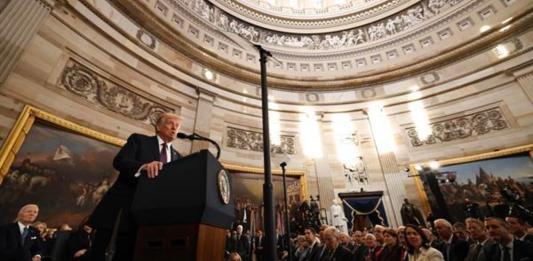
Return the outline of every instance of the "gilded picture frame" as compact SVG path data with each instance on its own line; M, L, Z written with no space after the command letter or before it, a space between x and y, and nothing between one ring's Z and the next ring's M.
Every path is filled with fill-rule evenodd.
M0 210L3 214L0 218L3 223L11 220L22 205L29 203L35 203L41 207L39 218L53 227L66 223L72 226L77 226L89 215L119 174L112 166L112 159L126 141L110 135L100 132L34 107L26 105L22 110L1 148L0 153Z
M439 160L437 162L439 167L435 172L438 176L439 189L452 184L457 187L451 190L455 192L460 188L469 186L473 188L476 193L464 193L459 196L456 194L451 195L450 190L444 189L441 194L442 194L449 212L450 218L456 218L458 222L463 216L456 215L453 213L465 212L465 206L471 203L488 206L498 199L505 200L498 190L493 187L492 191L487 191L483 186L481 191L475 188L481 184L486 183L484 179L488 179L492 183L502 185L512 185L515 181L525 183L519 186L526 189L527 196L531 198L533 185L533 168L529 169L533 164L533 144L519 146L500 150L461 157ZM426 215L432 211L432 204L436 204L435 196L433 192L428 196L429 187L428 182L423 182L421 177L425 174L419 172L420 166L428 166L427 162L415 163L409 165L410 176L414 177L416 186L423 210ZM477 198L478 201L480 196L472 194L484 195L487 199L485 202L476 202L468 197ZM447 199L458 202L453 204L459 206L463 205L463 209L453 208ZM513 165L511 168L507 165Z

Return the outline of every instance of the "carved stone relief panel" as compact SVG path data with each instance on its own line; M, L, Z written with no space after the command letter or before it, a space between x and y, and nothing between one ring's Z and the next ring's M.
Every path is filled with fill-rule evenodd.
M411 146L418 147L425 145L441 143L487 134L492 132L510 128L510 125L506 119L500 107L494 107L485 110L462 116L442 121L435 122L430 124L433 133L425 140L420 139L416 130L415 127L406 128L405 131L409 139Z
M228 126L226 132L226 146L231 148L235 148L243 150L262 152L263 150L263 133L254 131L240 129ZM280 135L281 140L280 145L275 145L271 144L271 153L278 154L295 154L295 136L291 135Z
M100 76L90 69L83 65L73 60L69 60L63 70L58 86L86 99L88 101L102 107L114 112L119 113L132 119L141 121L145 123L154 125L159 115L166 112L173 112L174 110L166 106L154 102L128 89Z

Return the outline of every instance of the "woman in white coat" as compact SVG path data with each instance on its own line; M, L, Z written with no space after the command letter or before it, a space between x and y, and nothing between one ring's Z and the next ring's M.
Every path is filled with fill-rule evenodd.
M404 231L405 235L408 254L406 261L444 261L442 253L429 245L429 241L419 227L411 224L407 224Z

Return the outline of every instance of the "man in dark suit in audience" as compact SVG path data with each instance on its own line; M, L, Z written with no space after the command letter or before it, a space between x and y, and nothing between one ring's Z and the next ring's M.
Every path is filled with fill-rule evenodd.
M318 239L317 239L315 230L313 228L309 227L304 230L304 235L307 242L309 246L309 251L305 258L306 261L318 261L320 257L321 248L321 244L320 244Z
M324 232L324 239L325 251L319 261L351 261L352 256L349 250L342 246L339 241L340 233L335 227L328 227Z
M505 221L509 224L509 228L510 232L514 235L515 239L528 242L533 244L533 235L527 233L527 225L525 219L518 213L510 213L510 215L505 218Z
M234 247L232 252L236 252L240 255L242 260L245 261L249 261L250 255L249 251L250 249L250 245L248 237L243 233L243 227L242 225L238 225L236 229L236 234L234 239L233 247Z
M92 246L91 259L95 261L100 261L104 260L106 249L111 243L115 221L120 220L118 232L115 242L116 246L114 260L132 260L137 228L130 210L136 188L139 175L146 175L150 178L156 178L165 163L179 159L180 155L172 146L171 142L175 139L183 120L175 114L165 113L160 116L155 127L156 135L151 137L139 134L132 134L113 160L113 167L120 172L116 181L102 199L91 215L89 223L96 231L94 242Z
M453 227L447 220L443 219L438 219L434 221L435 228L440 239L442 243L438 249L443 255L445 261L464 261L468 253L469 246L467 242L463 239L459 239L453 232Z
M496 244L488 245L484 246L482 256L477 260L482 261L533 261L533 244L528 243L523 241L514 239L513 235L509 232L509 225L502 219L495 217L490 217L485 219L485 226L489 234L490 238L496 242Z
M477 261L482 254L483 251L483 247L496 243L490 239L486 230L484 224L481 220L474 218L467 218L465 221L467 230L470 236L474 243L469 246L469 250L465 261Z
M29 204L24 206L19 210L16 221L15 223L8 224L0 227L0 260L5 261L40 261L42 253L42 246L40 243L38 230L30 226L37 218L39 210L38 206L33 204Z

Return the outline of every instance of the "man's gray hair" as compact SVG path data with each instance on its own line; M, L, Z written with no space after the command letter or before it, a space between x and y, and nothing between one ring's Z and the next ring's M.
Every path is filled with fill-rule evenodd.
M451 223L445 219L437 219L434 221L434 225L437 225L439 223L443 224L453 230L453 227Z

